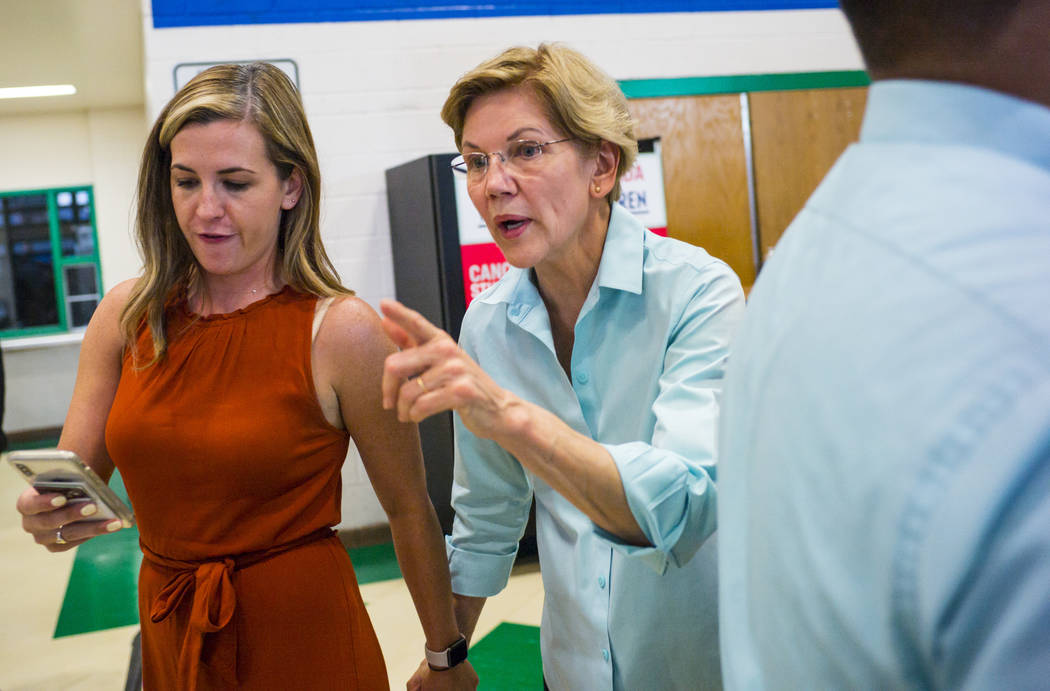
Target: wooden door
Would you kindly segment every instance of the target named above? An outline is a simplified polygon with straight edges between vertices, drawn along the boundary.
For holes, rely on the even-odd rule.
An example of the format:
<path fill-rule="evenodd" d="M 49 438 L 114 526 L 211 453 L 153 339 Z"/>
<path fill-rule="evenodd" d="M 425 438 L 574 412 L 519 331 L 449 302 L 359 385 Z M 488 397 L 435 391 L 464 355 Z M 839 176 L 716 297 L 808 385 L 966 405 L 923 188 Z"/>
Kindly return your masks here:
<path fill-rule="evenodd" d="M 747 158 L 742 126 L 740 94 L 731 94 L 630 100 L 629 107 L 638 124 L 637 138 L 660 137 L 669 236 L 703 247 L 711 254 L 726 261 L 747 289 L 753 283 L 756 273 L 754 261 L 748 191 Z"/>
<path fill-rule="evenodd" d="M 749 94 L 753 150 L 758 233 L 762 258 L 766 257 L 779 238 L 845 148 L 858 138 L 867 95 L 867 87 L 757 92 Z"/>

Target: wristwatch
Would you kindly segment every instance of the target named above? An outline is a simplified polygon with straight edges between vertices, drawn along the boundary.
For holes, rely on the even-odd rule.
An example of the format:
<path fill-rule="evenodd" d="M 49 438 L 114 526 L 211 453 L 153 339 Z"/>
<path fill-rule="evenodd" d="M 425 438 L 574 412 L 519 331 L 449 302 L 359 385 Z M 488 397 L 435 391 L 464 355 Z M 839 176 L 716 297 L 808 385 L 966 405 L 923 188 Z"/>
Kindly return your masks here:
<path fill-rule="evenodd" d="M 426 660 L 431 669 L 439 671 L 451 668 L 466 660 L 468 649 L 466 638 L 461 634 L 457 641 L 444 650 L 439 652 L 433 651 L 424 646 Z"/>

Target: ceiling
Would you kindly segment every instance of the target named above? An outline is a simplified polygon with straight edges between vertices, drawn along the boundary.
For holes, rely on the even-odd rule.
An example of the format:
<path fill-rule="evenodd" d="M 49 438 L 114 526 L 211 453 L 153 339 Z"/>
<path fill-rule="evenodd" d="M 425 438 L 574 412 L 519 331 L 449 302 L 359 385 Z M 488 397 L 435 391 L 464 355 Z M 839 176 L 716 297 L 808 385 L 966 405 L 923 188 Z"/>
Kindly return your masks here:
<path fill-rule="evenodd" d="M 0 87 L 28 86 L 72 83 L 77 89 L 76 95 L 44 98 L 0 99 L 0 116 L 141 105 L 144 101 L 142 19 L 141 0 L 0 0 Z"/>

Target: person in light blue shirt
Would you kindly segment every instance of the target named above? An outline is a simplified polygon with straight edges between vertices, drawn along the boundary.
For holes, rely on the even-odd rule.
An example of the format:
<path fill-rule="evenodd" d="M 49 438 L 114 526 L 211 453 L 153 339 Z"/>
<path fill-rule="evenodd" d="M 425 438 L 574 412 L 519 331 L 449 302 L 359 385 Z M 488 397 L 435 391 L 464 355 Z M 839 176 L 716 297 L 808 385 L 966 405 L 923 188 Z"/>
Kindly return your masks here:
<path fill-rule="evenodd" d="M 485 601 L 505 586 L 535 497 L 540 564 L 545 592 L 541 644 L 545 681 L 554 691 L 721 688 L 717 625 L 715 438 L 721 382 L 731 333 L 743 312 L 743 295 L 738 279 L 726 265 L 699 248 L 651 233 L 617 202 L 620 176 L 631 168 L 637 149 L 626 101 L 615 83 L 574 50 L 555 45 L 508 50 L 459 79 L 442 111 L 463 156 L 453 164 L 466 174 L 469 194 L 513 269 L 471 303 L 463 321 L 459 346 L 420 316 L 393 302 L 382 303 L 389 333 L 404 350 L 387 359 L 383 402 L 409 421 L 454 408 L 457 452 L 452 500 L 456 515 L 448 549 L 460 629 L 469 636 Z"/>
<path fill-rule="evenodd" d="M 1050 39 L 1050 1 L 846 0 L 842 2 L 873 78 L 859 143 L 848 148 L 784 235 L 755 285 L 728 370 L 721 428 L 719 524 L 722 652 L 727 689 L 1036 689 L 1050 685 Z"/>

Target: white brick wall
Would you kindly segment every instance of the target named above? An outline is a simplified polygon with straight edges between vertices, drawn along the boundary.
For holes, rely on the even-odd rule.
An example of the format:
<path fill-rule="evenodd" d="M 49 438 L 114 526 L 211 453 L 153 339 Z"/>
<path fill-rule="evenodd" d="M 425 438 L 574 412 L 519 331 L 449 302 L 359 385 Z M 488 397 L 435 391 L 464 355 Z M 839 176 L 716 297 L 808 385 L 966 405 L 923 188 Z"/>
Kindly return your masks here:
<path fill-rule="evenodd" d="M 854 69 L 862 65 L 844 20 L 838 11 L 813 11 L 532 17 L 152 29 L 148 15 L 144 32 L 148 99 L 147 111 L 152 119 L 174 91 L 172 72 L 179 62 L 290 58 L 298 64 L 302 92 L 321 159 L 325 195 L 324 236 L 330 253 L 345 282 L 372 304 L 393 292 L 384 178 L 384 170 L 422 155 L 453 150 L 452 136 L 437 115 L 450 86 L 461 73 L 513 43 L 533 45 L 544 40 L 563 40 L 591 57 L 616 79 L 629 79 Z"/>

